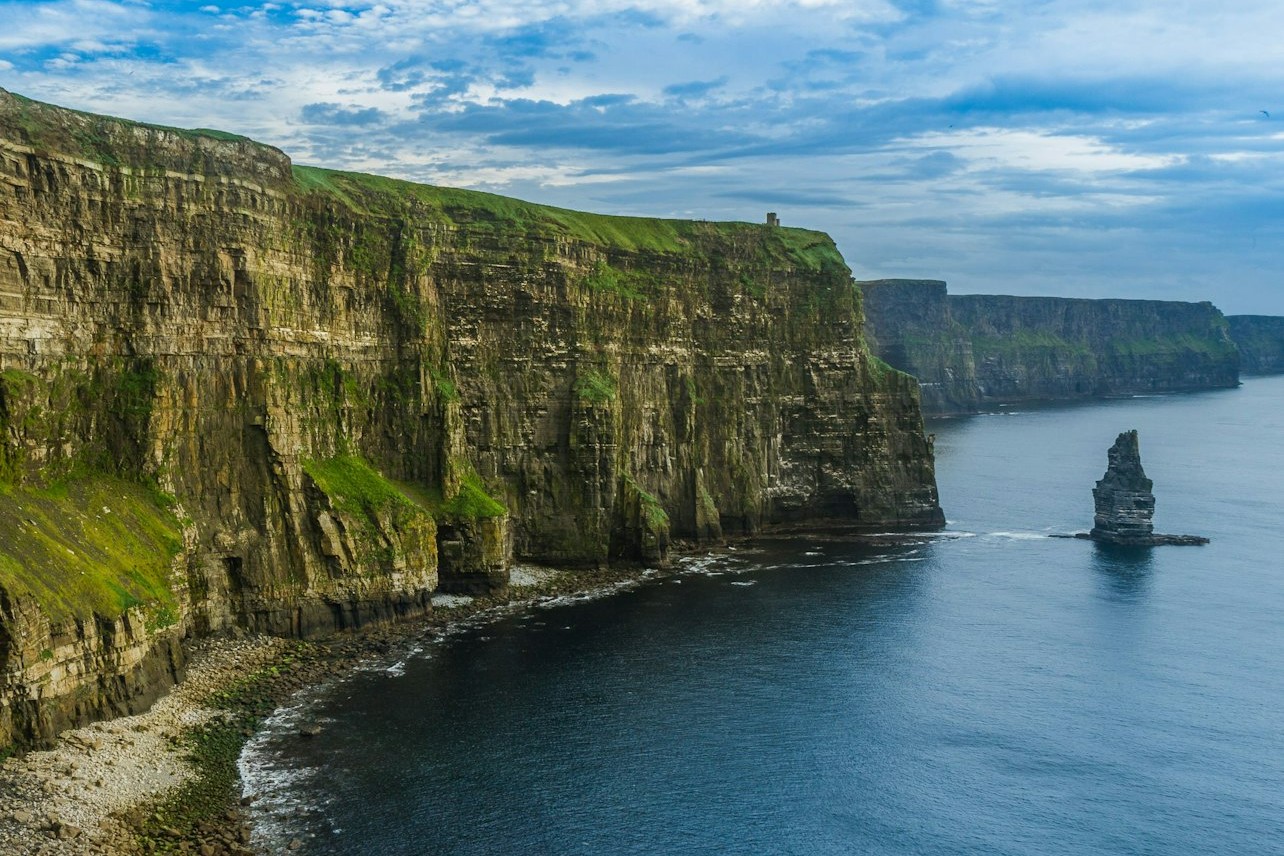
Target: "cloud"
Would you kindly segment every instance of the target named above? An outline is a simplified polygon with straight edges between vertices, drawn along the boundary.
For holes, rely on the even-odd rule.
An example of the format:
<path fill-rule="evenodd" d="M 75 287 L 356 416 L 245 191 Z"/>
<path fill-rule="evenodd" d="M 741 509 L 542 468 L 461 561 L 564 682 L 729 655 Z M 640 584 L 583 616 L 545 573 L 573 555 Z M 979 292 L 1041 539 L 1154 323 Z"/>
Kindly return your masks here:
<path fill-rule="evenodd" d="M 295 159 L 425 180 L 463 183 L 571 207 L 641 214 L 758 220 L 764 207 L 779 209 L 787 221 L 830 230 L 861 274 L 946 277 L 956 289 L 1173 292 L 1201 287 L 1193 272 L 1225 271 L 1224 299 L 1284 312 L 1272 273 L 1284 265 L 1277 199 L 1284 198 L 1284 127 L 1258 110 L 1284 117 L 1276 42 L 1284 26 L 1284 6 L 1273 0 L 1239 0 L 1233 14 L 1193 0 L 1057 0 L 897 0 L 378 0 L 184 3 L 173 0 L 10 0 L 0 41 L 0 85 L 43 100 L 166 124 L 227 128 L 284 147 Z"/>
<path fill-rule="evenodd" d="M 329 103 L 312 103 L 304 106 L 301 111 L 301 118 L 304 122 L 327 125 L 352 126 L 370 125 L 381 121 L 384 117 L 383 112 L 375 108 L 362 108 Z"/>
<path fill-rule="evenodd" d="M 729 78 L 724 76 L 715 80 L 707 81 L 691 81 L 683 83 L 671 84 L 663 88 L 663 94 L 670 97 L 679 99 L 700 98 L 726 86 Z"/>

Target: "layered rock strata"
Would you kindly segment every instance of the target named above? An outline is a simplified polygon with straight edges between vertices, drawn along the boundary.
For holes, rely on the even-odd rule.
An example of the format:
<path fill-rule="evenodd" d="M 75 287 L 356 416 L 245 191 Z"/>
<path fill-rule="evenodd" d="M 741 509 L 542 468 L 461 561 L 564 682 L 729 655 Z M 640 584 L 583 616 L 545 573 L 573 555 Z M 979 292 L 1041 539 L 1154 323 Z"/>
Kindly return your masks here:
<path fill-rule="evenodd" d="M 931 414 L 969 413 L 999 404 L 1041 400 L 1070 400 L 1119 395 L 1233 387 L 1238 384 L 1239 356 L 1225 317 L 1211 303 L 1135 300 L 1100 300 L 990 295 L 947 295 L 944 281 L 880 280 L 862 283 L 871 346 L 880 358 L 920 379 L 924 411 Z"/>
<path fill-rule="evenodd" d="M 1108 466 L 1103 478 L 1096 483 L 1093 494 L 1095 508 L 1094 527 L 1086 537 L 1099 542 L 1123 546 L 1152 546 L 1208 543 L 1208 539 L 1197 536 L 1155 534 L 1152 522 L 1155 506 L 1152 481 L 1147 477 L 1141 464 L 1138 431 L 1130 430 L 1120 434 L 1108 452 Z"/>
<path fill-rule="evenodd" d="M 872 360 L 863 342 L 860 295 L 830 238 L 807 230 L 596 216 L 491 196 L 293 165 L 276 149 L 223 133 L 154 127 L 62 110 L 0 91 L 0 745 L 47 738 L 63 726 L 142 707 L 183 670 L 181 639 L 234 627 L 300 637 L 426 611 L 434 591 L 482 591 L 504 585 L 513 558 L 593 568 L 620 561 L 661 562 L 674 539 L 698 543 L 773 527 L 930 528 L 943 523 L 914 379 Z"/>
<path fill-rule="evenodd" d="M 1284 372 L 1284 317 L 1253 315 L 1227 315 L 1230 335 L 1240 352 L 1241 370 L 1248 373 L 1267 374 Z"/>

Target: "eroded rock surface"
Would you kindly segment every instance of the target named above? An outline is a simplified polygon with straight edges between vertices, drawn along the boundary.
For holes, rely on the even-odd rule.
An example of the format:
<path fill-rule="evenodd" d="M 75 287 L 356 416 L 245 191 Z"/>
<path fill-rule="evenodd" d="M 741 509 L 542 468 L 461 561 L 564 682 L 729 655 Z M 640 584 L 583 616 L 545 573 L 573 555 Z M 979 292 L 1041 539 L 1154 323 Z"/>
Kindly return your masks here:
<path fill-rule="evenodd" d="M 1120 434 L 1108 452 L 1108 465 L 1106 473 L 1096 484 L 1093 493 L 1095 507 L 1094 526 L 1087 537 L 1099 542 L 1128 546 L 1182 545 L 1207 543 L 1208 539 L 1199 536 L 1154 534 L 1152 522 L 1155 506 L 1152 481 L 1146 476 L 1141 463 L 1138 432 L 1134 429 Z"/>
<path fill-rule="evenodd" d="M 1227 320 L 1213 304 L 1172 301 L 1027 297 L 999 295 L 948 295 L 945 282 L 924 280 L 881 280 L 862 283 L 872 347 L 880 358 L 920 379 L 924 412 L 931 414 L 967 413 L 1001 404 L 1045 400 L 1069 400 L 1132 394 L 1233 387 L 1239 383 L 1239 350 L 1231 339 Z"/>
<path fill-rule="evenodd" d="M 1093 493 L 1095 507 L 1094 526 L 1089 534 L 1096 540 L 1124 543 L 1138 543 L 1150 538 L 1154 532 L 1152 522 L 1155 506 L 1152 481 L 1147 478 L 1141 464 L 1138 431 L 1132 430 L 1120 434 L 1108 452 L 1108 466 L 1105 474 L 1096 484 Z"/>
<path fill-rule="evenodd" d="M 430 610 L 434 591 L 474 593 L 505 585 L 514 559 L 593 569 L 622 561 L 662 562 L 673 540 L 700 543 L 781 526 L 882 530 L 941 526 L 930 443 L 923 431 L 915 380 L 872 359 L 864 344 L 859 293 L 829 236 L 808 230 L 586 215 L 493 196 L 292 165 L 283 152 L 233 135 L 159 128 L 54 108 L 0 91 L 0 742 L 44 740 L 64 727 L 143 707 L 184 668 L 180 639 L 235 628 L 304 637 Z"/>
<path fill-rule="evenodd" d="M 1239 349 L 1241 357 L 1241 367 L 1244 372 L 1266 374 L 1284 372 L 1284 317 L 1253 315 L 1233 315 L 1227 317 L 1231 337 Z"/>

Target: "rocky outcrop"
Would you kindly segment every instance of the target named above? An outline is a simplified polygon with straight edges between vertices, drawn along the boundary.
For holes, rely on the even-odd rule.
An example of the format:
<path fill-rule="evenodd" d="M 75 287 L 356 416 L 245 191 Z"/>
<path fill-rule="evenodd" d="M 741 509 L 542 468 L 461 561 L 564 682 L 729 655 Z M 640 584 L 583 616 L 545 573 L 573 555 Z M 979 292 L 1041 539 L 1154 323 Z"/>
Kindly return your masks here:
<path fill-rule="evenodd" d="M 603 217 L 491 196 L 293 165 L 282 152 L 230 134 L 153 127 L 53 108 L 0 91 L 0 744 L 46 738 L 61 726 L 140 706 L 182 671 L 180 639 L 234 627 L 300 637 L 426 611 L 435 590 L 480 591 L 504 585 L 513 558 L 592 568 L 623 561 L 661 562 L 675 539 L 696 543 L 777 527 L 877 530 L 943 524 L 914 380 L 873 360 L 864 346 L 859 295 L 833 242 L 822 233 L 765 226 Z"/>
<path fill-rule="evenodd" d="M 1152 519 L 1155 507 L 1152 481 L 1146 477 L 1140 459 L 1138 431 L 1132 430 L 1120 434 L 1108 452 L 1108 467 L 1102 479 L 1097 482 L 1093 492 L 1095 509 L 1094 526 L 1090 533 L 1093 539 L 1118 543 L 1136 543 L 1150 538 L 1153 533 Z"/>
<path fill-rule="evenodd" d="M 1239 353 L 1230 338 L 1226 319 L 1212 304 L 1137 300 L 1098 300 L 988 295 L 947 295 L 943 281 L 881 280 L 861 283 L 871 345 L 878 357 L 920 379 L 924 411 L 933 414 L 967 413 L 1000 404 L 1042 400 L 1071 400 L 1120 395 L 1231 387 L 1238 384 Z"/>
<path fill-rule="evenodd" d="M 1141 464 L 1138 431 L 1130 430 L 1120 434 L 1108 452 L 1108 467 L 1102 479 L 1097 482 L 1093 492 L 1095 508 L 1094 527 L 1086 537 L 1099 542 L 1123 546 L 1191 545 L 1208 543 L 1208 539 L 1197 536 L 1154 534 L 1152 521 L 1155 505 L 1152 480 L 1147 478 Z"/>
<path fill-rule="evenodd" d="M 1227 315 L 1230 336 L 1239 350 L 1242 371 L 1249 373 L 1266 374 L 1284 372 L 1284 317 L 1253 315 Z"/>

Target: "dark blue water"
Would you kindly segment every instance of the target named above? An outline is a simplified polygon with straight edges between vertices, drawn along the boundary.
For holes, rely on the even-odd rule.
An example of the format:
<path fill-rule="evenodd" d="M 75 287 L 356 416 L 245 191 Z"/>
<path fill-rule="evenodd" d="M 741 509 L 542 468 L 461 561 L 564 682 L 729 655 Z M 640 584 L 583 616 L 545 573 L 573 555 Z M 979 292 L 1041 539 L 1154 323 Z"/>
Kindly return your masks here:
<path fill-rule="evenodd" d="M 875 549 L 816 539 L 770 542 L 706 564 L 719 577 L 694 573 L 605 599 L 527 613 L 429 647 L 398 670 L 358 675 L 316 703 L 327 727 L 321 739 L 302 741 L 287 724 L 252 747 L 249 787 L 264 794 L 264 832 L 278 842 L 300 835 L 308 853 L 439 854 L 1259 854 L 1284 852 L 1284 378 L 1261 378 L 1234 390 L 959 419 L 934 424 L 940 486 L 951 536 L 913 547 Z M 1091 526 L 1091 490 L 1118 431 L 1140 428 L 1144 466 L 1157 487 L 1157 531 L 1208 535 L 1213 544 L 1127 553 L 1042 536 Z M 304 807 L 281 819 L 291 799 Z"/>

